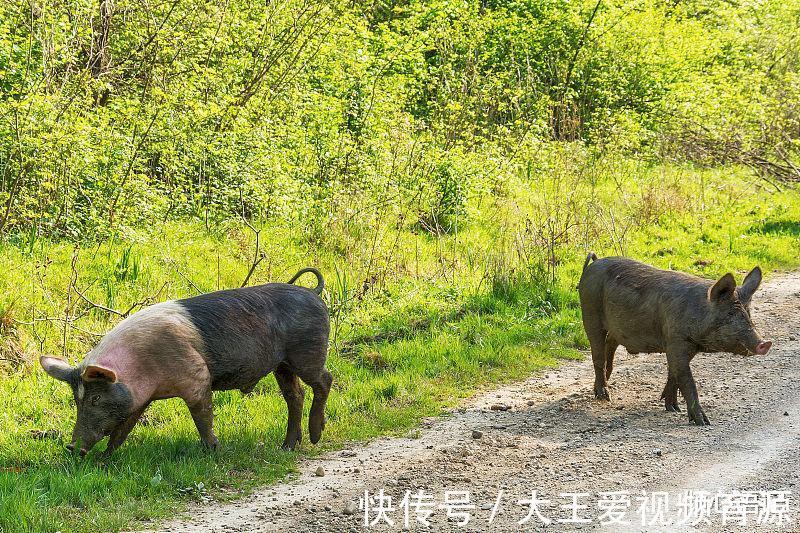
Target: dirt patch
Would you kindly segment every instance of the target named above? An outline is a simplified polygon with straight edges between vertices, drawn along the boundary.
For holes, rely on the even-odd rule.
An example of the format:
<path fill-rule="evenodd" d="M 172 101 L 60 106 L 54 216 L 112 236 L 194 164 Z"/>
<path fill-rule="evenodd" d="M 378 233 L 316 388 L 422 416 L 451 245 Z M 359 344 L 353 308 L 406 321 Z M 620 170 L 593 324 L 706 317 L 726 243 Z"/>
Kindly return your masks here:
<path fill-rule="evenodd" d="M 666 377 L 666 363 L 663 354 L 629 355 L 620 349 L 611 383 L 612 403 L 597 402 L 592 396 L 593 372 L 590 360 L 564 364 L 557 369 L 476 397 L 445 417 L 427 420 L 412 438 L 381 438 L 363 446 L 300 462 L 300 474 L 295 481 L 265 489 L 235 503 L 192 508 L 187 519 L 163 524 L 161 531 L 364 531 L 364 512 L 357 507 L 366 490 L 372 497 L 381 491 L 393 497 L 392 527 L 382 522 L 371 529 L 400 531 L 403 527 L 402 499 L 407 490 L 434 497 L 430 527 L 416 522 L 412 506 L 410 529 L 468 531 L 517 531 L 521 529 L 637 531 L 751 531 L 757 515 L 748 515 L 746 526 L 722 522 L 721 503 L 690 521 L 678 510 L 687 490 L 727 494 L 733 491 L 792 491 L 800 479 L 800 276 L 796 272 L 767 283 L 755 296 L 753 307 L 755 324 L 776 344 L 767 356 L 746 358 L 729 354 L 699 354 L 692 364 L 702 403 L 713 426 L 702 428 L 689 424 L 686 413 L 667 413 L 659 399 Z M 463 526 L 442 507 L 446 491 L 469 491 L 470 521 Z M 655 492 L 666 492 L 669 504 L 662 520 L 642 527 L 640 509 Z M 603 502 L 615 497 L 600 492 L 621 492 L 626 524 L 600 525 Z M 530 507 L 517 501 L 531 498 L 532 489 L 551 503 L 539 506 L 543 516 L 553 521 L 546 528 L 536 516 L 520 526 Z M 558 522 L 572 517 L 571 493 L 579 493 L 576 504 L 588 506 L 574 513 L 593 521 L 584 524 Z M 760 525 L 759 531 L 795 531 L 795 524 Z M 645 520 L 656 520 L 655 508 L 644 507 Z M 796 519 L 792 499 L 789 517 Z"/>

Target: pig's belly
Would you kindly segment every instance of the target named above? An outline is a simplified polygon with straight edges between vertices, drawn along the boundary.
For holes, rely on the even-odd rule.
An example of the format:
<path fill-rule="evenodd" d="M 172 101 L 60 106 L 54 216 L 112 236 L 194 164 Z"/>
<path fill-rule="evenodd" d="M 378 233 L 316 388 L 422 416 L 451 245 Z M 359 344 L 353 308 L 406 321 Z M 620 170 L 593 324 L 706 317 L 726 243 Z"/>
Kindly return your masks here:
<path fill-rule="evenodd" d="M 212 390 L 233 390 L 238 389 L 249 393 L 262 378 L 269 374 L 269 372 L 264 373 L 241 375 L 236 375 L 226 374 L 212 381 Z"/>
<path fill-rule="evenodd" d="M 631 343 L 625 344 L 624 343 L 620 345 L 622 345 L 626 350 L 630 354 L 649 353 L 662 352 L 663 350 L 656 346 L 652 345 L 644 345 Z"/>
<path fill-rule="evenodd" d="M 274 365 L 262 362 L 261 364 L 231 365 L 225 365 L 221 368 L 217 368 L 212 377 L 212 390 L 231 390 L 238 389 L 244 392 L 250 392 L 260 380 L 269 374 L 274 370 Z"/>
<path fill-rule="evenodd" d="M 663 344 L 657 336 L 644 331 L 639 332 L 635 335 L 631 335 L 630 332 L 618 331 L 609 330 L 609 334 L 622 346 L 631 354 L 646 353 L 663 352 Z"/>

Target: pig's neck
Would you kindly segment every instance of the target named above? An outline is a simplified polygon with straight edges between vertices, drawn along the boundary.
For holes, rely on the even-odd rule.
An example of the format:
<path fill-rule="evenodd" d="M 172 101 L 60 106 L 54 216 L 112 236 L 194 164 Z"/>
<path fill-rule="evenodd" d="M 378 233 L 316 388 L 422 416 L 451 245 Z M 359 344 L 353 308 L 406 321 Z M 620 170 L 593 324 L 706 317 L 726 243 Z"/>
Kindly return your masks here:
<path fill-rule="evenodd" d="M 714 344 L 718 344 L 714 334 L 716 330 L 714 320 L 712 316 L 710 305 L 706 300 L 702 304 L 696 307 L 692 317 L 692 324 L 689 328 L 688 337 L 689 341 L 696 346 L 696 352 L 710 352 L 717 351 Z"/>
<path fill-rule="evenodd" d="M 103 347 L 95 353 L 91 353 L 86 359 L 84 364 L 93 364 L 112 369 L 117 375 L 117 380 L 126 386 L 130 392 L 133 400 L 133 408 L 138 409 L 150 401 L 156 393 L 160 386 L 156 379 L 157 374 L 142 368 L 142 358 L 136 356 L 134 352 L 120 343 L 114 343 Z"/>

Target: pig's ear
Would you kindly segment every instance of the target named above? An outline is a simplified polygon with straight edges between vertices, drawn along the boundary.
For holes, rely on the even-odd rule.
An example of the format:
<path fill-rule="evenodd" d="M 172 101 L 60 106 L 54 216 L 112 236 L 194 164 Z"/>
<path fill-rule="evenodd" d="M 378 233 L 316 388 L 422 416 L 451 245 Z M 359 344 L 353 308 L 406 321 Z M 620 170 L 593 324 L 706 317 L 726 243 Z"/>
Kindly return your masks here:
<path fill-rule="evenodd" d="M 762 278 L 762 270 L 757 266 L 746 275 L 743 284 L 739 287 L 738 292 L 739 297 L 744 303 L 749 303 L 753 295 L 760 285 Z"/>
<path fill-rule="evenodd" d="M 107 368 L 94 365 L 88 365 L 81 374 L 81 378 L 85 381 L 106 381 L 110 383 L 117 383 L 117 374 L 112 370 Z"/>
<path fill-rule="evenodd" d="M 712 302 L 721 300 L 732 296 L 736 287 L 735 279 L 731 273 L 727 273 L 719 279 L 708 291 L 708 297 Z"/>
<path fill-rule="evenodd" d="M 63 360 L 54 357 L 42 356 L 39 360 L 42 367 L 47 374 L 60 381 L 71 382 L 75 368 L 73 367 Z"/>

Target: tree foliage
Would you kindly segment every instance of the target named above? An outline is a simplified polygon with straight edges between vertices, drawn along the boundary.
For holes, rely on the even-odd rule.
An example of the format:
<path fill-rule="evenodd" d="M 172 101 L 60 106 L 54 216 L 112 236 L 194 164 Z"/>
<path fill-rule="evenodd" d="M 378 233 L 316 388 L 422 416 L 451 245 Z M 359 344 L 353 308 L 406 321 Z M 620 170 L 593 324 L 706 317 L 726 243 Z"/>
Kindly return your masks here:
<path fill-rule="evenodd" d="M 524 140 L 574 141 L 655 158 L 687 159 L 704 163 L 742 162 L 778 178 L 797 179 L 800 85 L 800 4 L 797 0 L 750 3 L 710 2 L 523 0 L 374 0 L 370 2 L 298 0 L 155 0 L 9 0 L 0 5 L 0 227 L 6 234 L 27 231 L 76 239 L 112 233 L 125 226 L 172 218 L 199 218 L 210 226 L 230 216 L 296 219 L 311 238 L 320 238 L 326 216 L 395 195 L 411 200 L 421 222 L 457 217 L 463 196 L 497 186 L 502 179 L 491 162 L 513 160 Z"/>

